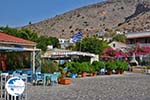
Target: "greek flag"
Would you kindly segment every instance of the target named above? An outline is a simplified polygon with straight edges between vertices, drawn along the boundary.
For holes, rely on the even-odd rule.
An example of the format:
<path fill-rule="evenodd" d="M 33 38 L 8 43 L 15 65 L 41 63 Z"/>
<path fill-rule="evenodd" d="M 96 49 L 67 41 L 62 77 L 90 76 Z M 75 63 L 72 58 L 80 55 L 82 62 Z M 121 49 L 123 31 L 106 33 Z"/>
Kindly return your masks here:
<path fill-rule="evenodd" d="M 81 40 L 82 38 L 82 32 L 79 32 L 75 34 L 71 37 L 73 43 L 74 41 L 74 43 Z"/>

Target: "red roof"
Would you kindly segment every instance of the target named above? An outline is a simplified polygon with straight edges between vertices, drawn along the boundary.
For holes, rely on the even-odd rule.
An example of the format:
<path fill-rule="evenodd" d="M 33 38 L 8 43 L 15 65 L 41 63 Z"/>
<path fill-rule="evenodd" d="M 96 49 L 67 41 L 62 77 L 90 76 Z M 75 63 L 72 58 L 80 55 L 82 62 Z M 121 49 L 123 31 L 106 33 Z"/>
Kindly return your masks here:
<path fill-rule="evenodd" d="M 36 43 L 31 41 L 20 38 L 13 36 L 9 35 L 5 33 L 0 32 L 0 42 L 14 43 L 17 44 L 15 43 L 19 44 L 30 45 L 36 45 Z"/>

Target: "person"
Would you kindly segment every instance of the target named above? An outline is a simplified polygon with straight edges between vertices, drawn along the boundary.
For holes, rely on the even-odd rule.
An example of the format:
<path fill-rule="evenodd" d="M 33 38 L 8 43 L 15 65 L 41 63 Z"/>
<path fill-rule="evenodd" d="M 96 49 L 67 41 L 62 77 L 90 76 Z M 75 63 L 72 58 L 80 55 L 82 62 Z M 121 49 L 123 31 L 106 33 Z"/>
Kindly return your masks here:
<path fill-rule="evenodd" d="M 2 60 L 1 63 L 1 67 L 2 71 L 6 71 L 6 65 L 5 61 Z"/>
<path fill-rule="evenodd" d="M 2 71 L 6 71 L 6 55 L 4 54 L 5 55 L 1 55 L 0 59 L 1 57 L 0 61 L 1 59 L 0 65 L 1 63 L 1 69 Z"/>
<path fill-rule="evenodd" d="M 132 72 L 132 68 L 130 64 L 128 64 L 128 71 L 131 72 Z"/>

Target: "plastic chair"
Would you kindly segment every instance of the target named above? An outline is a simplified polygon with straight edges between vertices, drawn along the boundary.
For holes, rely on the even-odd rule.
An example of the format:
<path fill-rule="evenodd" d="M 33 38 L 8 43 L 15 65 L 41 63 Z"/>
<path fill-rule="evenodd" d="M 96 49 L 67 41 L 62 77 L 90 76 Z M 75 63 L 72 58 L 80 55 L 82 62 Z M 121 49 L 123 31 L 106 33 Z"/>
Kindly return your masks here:
<path fill-rule="evenodd" d="M 54 72 L 53 74 L 56 74 L 59 78 L 59 75 L 62 73 L 58 72 Z"/>
<path fill-rule="evenodd" d="M 52 74 L 52 76 L 50 78 L 51 86 L 56 85 L 54 84 L 58 83 L 58 74 Z"/>
<path fill-rule="evenodd" d="M 72 73 L 71 76 L 71 78 L 76 78 L 77 76 L 77 74 L 76 73 Z"/>
<path fill-rule="evenodd" d="M 35 84 L 38 85 L 39 85 L 40 81 L 41 82 L 43 83 L 44 77 L 44 75 L 39 72 L 36 72 L 34 80 L 35 80 Z"/>
<path fill-rule="evenodd" d="M 22 75 L 23 73 L 23 71 L 21 70 L 15 70 L 14 72 L 13 70 L 13 75 L 17 75 L 15 74 L 19 75 Z"/>
<path fill-rule="evenodd" d="M 23 70 L 22 76 L 23 75 L 27 75 L 27 82 L 31 82 L 32 80 L 32 70 Z"/>

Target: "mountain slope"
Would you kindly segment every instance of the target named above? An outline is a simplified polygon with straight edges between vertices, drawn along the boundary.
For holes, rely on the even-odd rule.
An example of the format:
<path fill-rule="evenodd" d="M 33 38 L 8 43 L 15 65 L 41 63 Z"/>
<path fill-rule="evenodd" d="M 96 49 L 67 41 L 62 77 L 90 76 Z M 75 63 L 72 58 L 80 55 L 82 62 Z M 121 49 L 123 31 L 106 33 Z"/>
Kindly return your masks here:
<path fill-rule="evenodd" d="M 150 21 L 150 1 L 148 0 L 108 0 L 108 1 L 91 5 L 67 12 L 61 15 L 56 16 L 56 17 L 45 20 L 38 23 L 32 24 L 25 26 L 24 27 L 40 33 L 43 35 L 56 37 L 59 38 L 69 38 L 74 34 L 79 31 L 83 32 L 85 36 L 91 36 L 95 34 L 97 32 L 102 32 L 109 29 L 115 29 L 123 31 L 145 31 L 149 29 L 150 29 L 149 23 Z"/>

